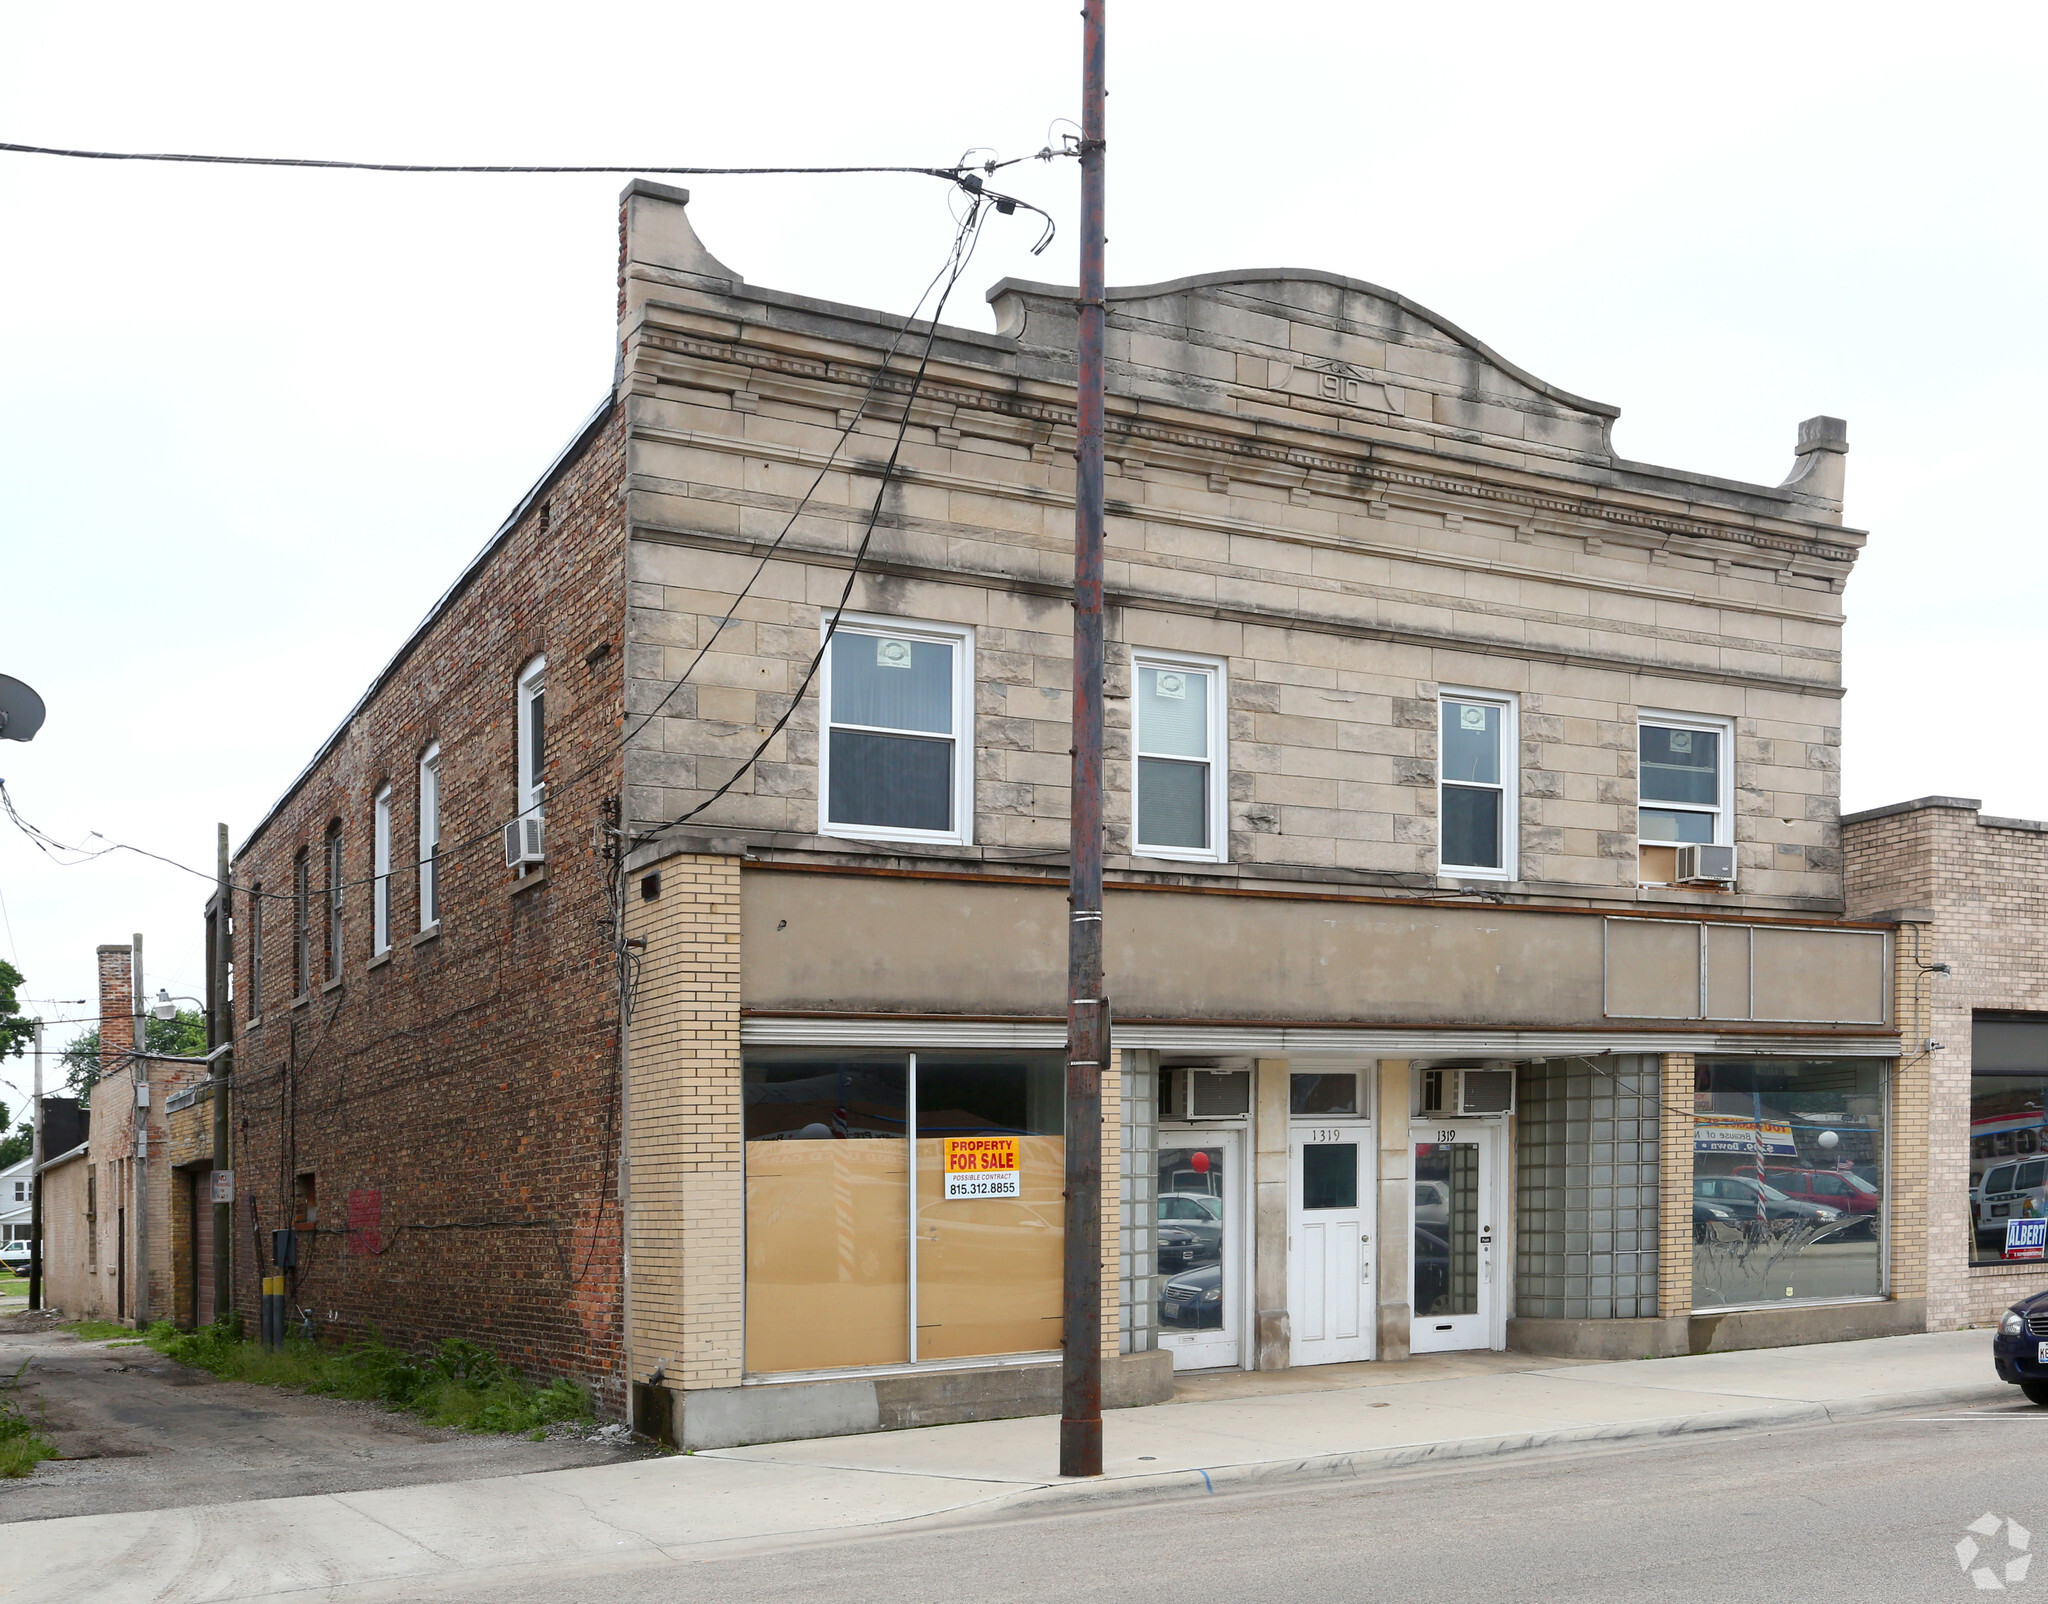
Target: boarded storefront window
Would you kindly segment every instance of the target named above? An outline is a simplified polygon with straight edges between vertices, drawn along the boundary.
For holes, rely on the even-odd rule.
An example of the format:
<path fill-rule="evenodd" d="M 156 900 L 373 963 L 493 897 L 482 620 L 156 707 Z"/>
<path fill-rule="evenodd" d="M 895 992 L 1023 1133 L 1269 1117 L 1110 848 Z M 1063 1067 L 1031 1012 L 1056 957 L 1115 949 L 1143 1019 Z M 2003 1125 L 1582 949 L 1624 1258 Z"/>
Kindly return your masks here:
<path fill-rule="evenodd" d="M 1063 1186 L 1063 1061 L 1058 1053 L 855 1054 L 773 1049 L 749 1052 L 745 1072 L 747 1235 L 746 1369 L 754 1373 L 852 1367 L 1049 1350 L 1059 1342 Z"/>

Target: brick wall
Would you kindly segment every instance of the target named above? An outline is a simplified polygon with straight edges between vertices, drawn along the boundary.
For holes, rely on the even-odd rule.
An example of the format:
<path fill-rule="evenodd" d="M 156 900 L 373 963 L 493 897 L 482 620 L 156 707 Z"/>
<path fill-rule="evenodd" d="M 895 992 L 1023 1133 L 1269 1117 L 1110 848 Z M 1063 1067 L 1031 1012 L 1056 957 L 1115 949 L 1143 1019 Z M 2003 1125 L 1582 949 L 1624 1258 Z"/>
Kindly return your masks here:
<path fill-rule="evenodd" d="M 633 869 L 627 885 L 627 934 L 641 946 L 629 1046 L 633 1377 L 645 1381 L 659 1367 L 674 1388 L 737 1386 L 743 1370 L 745 1257 L 740 1034 L 740 871 L 737 857 L 685 854 Z M 649 876 L 659 875 L 658 896 L 646 896 Z"/>
<path fill-rule="evenodd" d="M 1925 1155 L 1925 1285 L 1930 1330 L 1989 1324 L 2016 1298 L 2040 1287 L 2039 1265 L 1970 1265 L 1969 1155 L 1972 1024 L 1975 1009 L 2048 1012 L 2048 824 L 1985 816 L 1970 799 L 1937 797 L 1853 815 L 1844 821 L 1845 865 L 1851 913 L 1911 910 L 1932 922 L 1909 924 L 1901 931 L 1897 989 L 1905 1056 L 1901 1059 L 1898 1096 L 1902 1109 L 1894 1154 L 1902 1166 L 1916 1141 Z M 1906 1126 L 1916 1098 L 1923 1115 L 1912 1132 Z M 1948 963 L 1946 975 L 1923 966 Z M 1895 1247 L 1894 1283 L 1902 1270 Z"/>
<path fill-rule="evenodd" d="M 1694 1115 L 1696 1106 L 1694 1054 L 1663 1055 L 1660 1101 L 1658 1313 L 1663 1316 L 1689 1315 L 1692 1305 L 1693 1271 L 1692 1207 L 1695 1148 Z"/>
<path fill-rule="evenodd" d="M 240 995 L 233 1103 L 237 1308 L 253 1312 L 270 1230 L 293 1223 L 299 1177 L 311 1176 L 318 1218 L 288 1292 L 332 1333 L 377 1330 L 401 1345 L 461 1335 L 487 1344 L 530 1373 L 588 1381 L 606 1410 L 622 1410 L 616 995 L 606 863 L 596 847 L 607 801 L 618 796 L 624 577 L 619 519 L 620 437 L 615 413 L 598 420 L 414 638 L 236 857 L 234 882 L 265 890 L 263 995 Z M 521 879 L 505 867 L 500 829 L 516 812 L 516 677 L 535 655 L 547 655 L 547 865 Z M 418 872 L 418 760 L 430 742 L 440 744 L 439 921 L 422 931 Z M 387 782 L 392 792 L 391 950 L 372 953 L 372 795 Z M 293 996 L 290 878 L 296 856 L 311 851 L 314 975 L 307 995 Z M 343 852 L 341 973 L 328 980 L 322 958 L 326 884 L 322 842 L 338 822 Z M 236 907 L 237 976 L 249 976 L 250 897 Z M 348 1230 L 350 1195 L 378 1220 L 376 1235 Z"/>

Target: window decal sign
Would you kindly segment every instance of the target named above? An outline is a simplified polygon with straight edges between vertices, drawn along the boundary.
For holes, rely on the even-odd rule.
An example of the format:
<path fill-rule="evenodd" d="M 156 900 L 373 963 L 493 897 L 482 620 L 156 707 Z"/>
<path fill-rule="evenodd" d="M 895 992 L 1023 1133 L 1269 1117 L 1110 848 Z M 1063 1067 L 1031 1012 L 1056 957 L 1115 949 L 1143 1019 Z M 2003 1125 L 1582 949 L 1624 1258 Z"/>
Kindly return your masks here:
<path fill-rule="evenodd" d="M 1711 1114 L 1695 1115 L 1695 1152 L 1793 1158 L 1798 1155 L 1792 1131 L 1788 1123 Z"/>
<path fill-rule="evenodd" d="M 2048 1256 L 2048 1218 L 2010 1218 L 2006 1223 L 2006 1234 L 2003 1257 L 2008 1260 L 2041 1260 Z"/>
<path fill-rule="evenodd" d="M 1019 1140 L 1014 1134 L 944 1139 L 944 1199 L 1017 1198 L 1021 1196 Z"/>

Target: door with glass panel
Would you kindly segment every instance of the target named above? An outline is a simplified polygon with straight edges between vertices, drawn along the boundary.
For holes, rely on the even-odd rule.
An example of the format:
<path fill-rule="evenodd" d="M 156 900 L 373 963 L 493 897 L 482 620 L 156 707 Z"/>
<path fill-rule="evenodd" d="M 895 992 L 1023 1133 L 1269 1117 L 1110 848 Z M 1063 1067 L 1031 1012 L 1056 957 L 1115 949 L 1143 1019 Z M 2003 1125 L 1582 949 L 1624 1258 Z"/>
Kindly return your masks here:
<path fill-rule="evenodd" d="M 1497 1173 L 1498 1131 L 1492 1126 L 1468 1124 L 1414 1126 L 1411 1135 L 1411 1352 L 1424 1352 L 1497 1347 L 1503 1276 L 1501 1200 Z"/>
<path fill-rule="evenodd" d="M 1287 1271 L 1292 1365 L 1303 1365 L 1365 1360 L 1373 1356 L 1372 1150 L 1369 1127 L 1354 1125 L 1311 1126 L 1298 1123 L 1291 1128 Z"/>
<path fill-rule="evenodd" d="M 1161 1129 L 1159 1136 L 1155 1230 L 1156 1312 L 1160 1346 L 1172 1352 L 1175 1369 L 1234 1367 L 1241 1365 L 1244 1293 L 1242 1132 L 1234 1129 Z"/>

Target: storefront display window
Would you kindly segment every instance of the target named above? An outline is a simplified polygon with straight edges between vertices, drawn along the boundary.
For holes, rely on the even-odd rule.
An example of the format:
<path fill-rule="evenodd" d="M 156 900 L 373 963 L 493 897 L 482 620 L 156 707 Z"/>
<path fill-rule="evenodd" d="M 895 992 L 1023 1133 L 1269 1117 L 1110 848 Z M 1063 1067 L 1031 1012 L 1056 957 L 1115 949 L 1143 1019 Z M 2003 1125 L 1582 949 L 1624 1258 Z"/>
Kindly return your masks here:
<path fill-rule="evenodd" d="M 1055 1053 L 831 1053 L 799 1048 L 750 1050 L 744 1074 L 747 1250 L 746 1368 L 753 1373 L 855 1367 L 1052 1349 L 1059 1341 L 1064 1152 L 1062 1055 Z"/>
<path fill-rule="evenodd" d="M 1700 1059 L 1695 1071 L 1693 1214 L 1695 1309 L 1879 1296 L 1884 1292 L 1887 1061 L 1853 1059 Z"/>
<path fill-rule="evenodd" d="M 2042 1260 L 2046 1230 L 2013 1224 L 2048 1217 L 2048 1127 L 2043 1110 L 2048 1107 L 2048 1017 L 1980 1014 L 1974 1020 L 1968 1179 L 1972 1263 Z"/>

